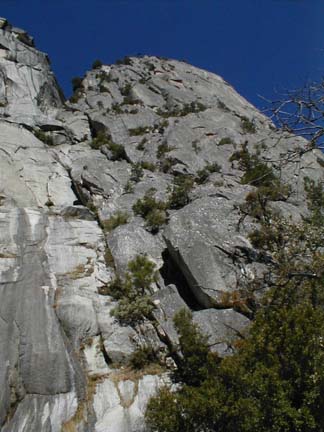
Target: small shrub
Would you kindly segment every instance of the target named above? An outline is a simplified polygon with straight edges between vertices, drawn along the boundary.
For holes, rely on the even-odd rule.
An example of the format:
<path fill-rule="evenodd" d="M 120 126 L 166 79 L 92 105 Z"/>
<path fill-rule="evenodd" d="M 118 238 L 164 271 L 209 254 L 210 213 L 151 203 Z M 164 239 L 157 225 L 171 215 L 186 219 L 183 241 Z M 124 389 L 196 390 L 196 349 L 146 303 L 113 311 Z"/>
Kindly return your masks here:
<path fill-rule="evenodd" d="M 308 177 L 304 177 L 304 188 L 306 193 L 307 201 L 307 206 L 311 213 L 310 217 L 307 219 L 312 223 L 321 226 L 324 222 L 324 186 L 323 182 L 319 181 L 317 183 L 313 180 Z"/>
<path fill-rule="evenodd" d="M 174 108 L 173 110 L 162 110 L 160 107 L 157 111 L 157 114 L 164 118 L 171 117 L 180 117 L 185 116 L 191 113 L 198 113 L 207 109 L 205 105 L 198 101 L 194 101 L 188 104 L 185 104 L 181 107 Z"/>
<path fill-rule="evenodd" d="M 132 88 L 132 87 L 130 83 L 126 83 L 125 86 L 120 89 L 121 94 L 124 96 L 130 96 Z"/>
<path fill-rule="evenodd" d="M 268 186 L 275 181 L 276 177 L 274 173 L 273 174 L 273 169 L 266 164 L 262 162 L 256 162 L 254 166 L 244 174 L 241 180 L 241 184 L 249 184 L 255 186 Z"/>
<path fill-rule="evenodd" d="M 146 256 L 139 255 L 129 262 L 127 271 L 123 279 L 117 276 L 109 285 L 108 288 L 110 293 L 116 300 L 120 300 L 117 306 L 111 313 L 123 324 L 134 324 L 143 320 L 144 317 L 150 317 L 154 307 L 149 295 L 150 289 L 153 282 L 155 282 L 156 278 L 155 264 L 149 260 Z"/>
<path fill-rule="evenodd" d="M 145 149 L 145 145 L 147 141 L 147 139 L 148 138 L 144 137 L 143 138 L 137 146 L 136 149 L 142 151 Z"/>
<path fill-rule="evenodd" d="M 253 122 L 246 117 L 242 117 L 241 120 L 241 127 L 244 133 L 248 133 L 252 134 L 256 133 L 256 128 Z"/>
<path fill-rule="evenodd" d="M 90 142 L 90 147 L 94 149 L 99 149 L 104 145 L 108 145 L 110 141 L 110 137 L 103 132 L 99 133 L 98 133 L 96 137 Z"/>
<path fill-rule="evenodd" d="M 92 69 L 98 69 L 102 66 L 102 62 L 98 59 L 97 59 L 93 62 L 92 67 Z"/>
<path fill-rule="evenodd" d="M 41 130 L 34 130 L 34 134 L 36 138 L 48 145 L 50 146 L 54 145 L 54 142 L 52 137 Z"/>
<path fill-rule="evenodd" d="M 112 216 L 108 219 L 103 221 L 102 223 L 104 230 L 109 232 L 121 225 L 127 224 L 128 222 L 129 216 L 126 212 L 118 211 L 117 213 Z"/>
<path fill-rule="evenodd" d="M 154 71 L 155 69 L 155 65 L 153 63 L 146 61 L 148 62 L 145 62 L 146 65 L 149 71 Z"/>
<path fill-rule="evenodd" d="M 164 224 L 166 220 L 166 210 L 167 206 L 165 202 L 159 201 L 155 198 L 155 194 L 156 190 L 152 188 L 147 191 L 142 199 L 138 199 L 133 206 L 134 213 L 141 216 L 145 219 L 147 227 L 153 232 L 155 233 L 159 230 L 160 226 Z"/>
<path fill-rule="evenodd" d="M 143 161 L 140 163 L 142 168 L 150 171 L 153 172 L 157 169 L 156 168 L 155 164 L 148 161 Z"/>
<path fill-rule="evenodd" d="M 268 208 L 268 201 L 286 201 L 290 193 L 291 188 L 287 185 L 283 185 L 278 179 L 275 179 L 271 186 L 261 186 L 254 191 L 249 192 L 246 196 L 245 203 L 240 206 L 242 212 L 251 216 L 261 221 L 267 219 L 271 218 L 271 213 Z"/>
<path fill-rule="evenodd" d="M 184 116 L 191 113 L 198 113 L 207 109 L 207 106 L 198 101 L 194 101 L 196 102 L 192 102 L 189 104 L 185 104 L 180 112 L 180 116 Z"/>
<path fill-rule="evenodd" d="M 218 144 L 220 146 L 224 145 L 233 144 L 233 140 L 229 137 L 225 137 L 221 139 Z"/>
<path fill-rule="evenodd" d="M 106 266 L 114 268 L 115 266 L 114 259 L 110 249 L 107 247 L 105 251 L 105 255 L 104 255 Z"/>
<path fill-rule="evenodd" d="M 161 123 L 160 121 L 158 132 L 161 134 L 163 134 L 165 130 L 169 125 L 169 123 L 167 119 L 164 119 Z"/>
<path fill-rule="evenodd" d="M 177 164 L 177 160 L 171 157 L 165 157 L 161 160 L 160 167 L 161 171 L 165 173 L 166 173 L 170 172 L 171 168 L 175 165 Z"/>
<path fill-rule="evenodd" d="M 137 163 L 132 165 L 130 180 L 136 183 L 140 181 L 144 174 L 144 171 L 142 166 L 141 163 Z"/>
<path fill-rule="evenodd" d="M 52 198 L 47 198 L 49 199 L 45 202 L 45 206 L 49 207 L 53 207 L 54 206 L 54 202 L 50 199 Z"/>
<path fill-rule="evenodd" d="M 129 360 L 129 363 L 132 368 L 136 370 L 140 370 L 145 368 L 147 366 L 152 363 L 156 363 L 158 360 L 155 352 L 152 346 L 143 346 L 145 347 L 141 347 L 134 352 L 131 356 Z"/>
<path fill-rule="evenodd" d="M 143 295 L 139 297 L 130 295 L 130 297 L 123 297 L 119 302 L 118 306 L 111 311 L 112 315 L 116 318 L 123 324 L 128 325 L 132 325 L 142 321 L 145 317 L 150 318 L 152 312 L 154 307 L 149 295 Z"/>
<path fill-rule="evenodd" d="M 122 109 L 120 104 L 116 103 L 114 103 L 111 108 L 112 108 L 113 111 L 117 114 L 122 114 L 124 113 L 123 109 Z"/>
<path fill-rule="evenodd" d="M 207 344 L 208 338 L 199 331 L 197 324 L 193 324 L 191 312 L 186 309 L 181 309 L 174 317 L 174 323 L 179 335 L 179 339 L 182 356 L 177 359 L 177 368 L 173 375 L 173 380 L 195 386 L 201 384 L 202 381 L 206 374 L 206 366 L 208 362 L 209 351 L 208 342 Z"/>
<path fill-rule="evenodd" d="M 128 159 L 124 146 L 120 144 L 115 143 L 111 141 L 108 145 L 108 147 L 112 154 L 111 159 L 111 160 L 116 161 L 124 160 L 128 161 Z"/>
<path fill-rule="evenodd" d="M 117 59 L 115 63 L 117 64 L 115 65 L 132 65 L 132 60 L 129 56 L 125 56 L 125 57 L 121 59 Z"/>
<path fill-rule="evenodd" d="M 272 186 L 273 182 L 276 181 L 276 176 L 273 171 L 272 167 L 270 167 L 259 158 L 259 154 L 257 153 L 251 155 L 248 150 L 247 143 L 244 143 L 239 151 L 234 152 L 230 158 L 230 162 L 238 161 L 240 170 L 241 169 L 245 172 L 241 180 L 241 184 L 250 184 L 257 187 L 262 186 Z"/>
<path fill-rule="evenodd" d="M 136 127 L 138 128 L 133 128 L 128 131 L 130 136 L 137 136 L 144 135 L 147 131 L 148 133 L 148 128 L 146 127 Z"/>
<path fill-rule="evenodd" d="M 128 96 L 124 96 L 123 100 L 122 105 L 133 105 L 142 104 L 142 103 L 139 99 L 135 99 L 130 95 Z M 134 111 L 136 111 L 135 113 L 139 112 L 137 111 L 139 110 L 133 110 L 129 113 L 134 113 Z"/>
<path fill-rule="evenodd" d="M 73 95 L 69 98 L 69 101 L 72 103 L 76 103 L 80 100 L 82 96 L 82 92 L 81 89 L 79 89 L 75 91 Z"/>
<path fill-rule="evenodd" d="M 167 216 L 165 210 L 159 209 L 154 209 L 148 213 L 145 220 L 146 220 L 146 224 L 149 228 L 152 233 L 157 233 L 159 230 L 161 226 L 165 224 L 167 220 Z"/>
<path fill-rule="evenodd" d="M 221 170 L 221 166 L 215 162 L 216 163 L 211 164 L 207 164 L 204 168 L 198 171 L 197 172 L 196 182 L 199 184 L 201 184 L 205 183 L 208 179 L 211 173 L 220 172 Z"/>
<path fill-rule="evenodd" d="M 165 154 L 173 150 L 173 147 L 171 147 L 166 143 L 168 142 L 163 142 L 158 146 L 157 153 L 156 155 L 158 159 L 159 159 L 165 156 Z"/>
<path fill-rule="evenodd" d="M 99 92 L 102 93 L 109 93 L 109 90 L 104 84 L 100 83 L 99 86 Z"/>
<path fill-rule="evenodd" d="M 126 184 L 124 190 L 124 192 L 128 194 L 129 193 L 133 193 L 134 191 L 134 187 L 133 183 L 129 180 Z"/>
<path fill-rule="evenodd" d="M 83 85 L 82 83 L 83 79 L 80 77 L 74 77 L 72 80 L 72 84 L 73 92 L 75 92 L 80 89 L 83 89 Z"/>
<path fill-rule="evenodd" d="M 179 209 L 187 205 L 190 201 L 189 194 L 193 187 L 194 183 L 194 177 L 190 175 L 183 174 L 175 177 L 173 186 L 171 194 L 168 203 L 168 207 L 172 209 Z"/>
<path fill-rule="evenodd" d="M 103 145 L 107 146 L 111 153 L 111 155 L 110 159 L 114 161 L 121 160 L 128 160 L 124 147 L 120 144 L 114 143 L 109 135 L 106 135 L 103 131 L 102 133 L 98 133 L 97 137 L 94 138 L 90 143 L 91 148 L 96 149 L 100 149 Z"/>

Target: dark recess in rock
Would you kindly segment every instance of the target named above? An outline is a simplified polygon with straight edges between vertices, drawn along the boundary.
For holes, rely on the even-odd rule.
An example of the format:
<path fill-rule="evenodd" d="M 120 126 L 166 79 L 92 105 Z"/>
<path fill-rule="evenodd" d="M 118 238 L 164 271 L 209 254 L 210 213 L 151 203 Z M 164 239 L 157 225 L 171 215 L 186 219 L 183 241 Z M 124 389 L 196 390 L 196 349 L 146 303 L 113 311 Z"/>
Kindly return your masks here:
<path fill-rule="evenodd" d="M 203 306 L 201 306 L 192 292 L 187 282 L 185 277 L 176 263 L 172 258 L 167 249 L 162 253 L 162 257 L 164 262 L 163 267 L 159 270 L 166 286 L 171 284 L 175 285 L 180 295 L 185 302 L 191 310 L 197 311 L 205 309 Z"/>

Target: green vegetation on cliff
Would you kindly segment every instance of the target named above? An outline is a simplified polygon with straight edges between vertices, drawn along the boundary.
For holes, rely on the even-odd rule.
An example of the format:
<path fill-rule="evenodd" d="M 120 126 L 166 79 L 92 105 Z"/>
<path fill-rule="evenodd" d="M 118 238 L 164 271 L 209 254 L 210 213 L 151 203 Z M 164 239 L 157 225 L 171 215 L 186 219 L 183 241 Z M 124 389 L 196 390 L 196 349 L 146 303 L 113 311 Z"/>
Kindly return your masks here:
<path fill-rule="evenodd" d="M 182 312 L 175 317 L 175 324 L 179 334 L 181 354 L 177 361 L 178 368 L 173 376 L 174 382 L 178 384 L 177 391 L 163 389 L 149 402 L 146 418 L 152 431 L 161 432 L 256 432 L 319 432 L 324 430 L 324 316 L 324 256 L 322 248 L 324 237 L 324 228 L 317 223 L 324 207 L 316 192 L 320 186 L 306 181 L 310 217 L 299 223 L 294 224 L 273 214 L 269 217 L 259 217 L 260 223 L 259 229 L 251 233 L 251 241 L 264 253 L 271 257 L 272 262 L 266 275 L 267 284 L 263 287 L 265 292 L 256 309 L 255 318 L 246 337 L 237 341 L 235 355 L 222 359 L 209 351 L 206 338 L 202 336 L 188 313 Z M 260 288 L 260 281 L 255 281 L 255 288 Z"/>

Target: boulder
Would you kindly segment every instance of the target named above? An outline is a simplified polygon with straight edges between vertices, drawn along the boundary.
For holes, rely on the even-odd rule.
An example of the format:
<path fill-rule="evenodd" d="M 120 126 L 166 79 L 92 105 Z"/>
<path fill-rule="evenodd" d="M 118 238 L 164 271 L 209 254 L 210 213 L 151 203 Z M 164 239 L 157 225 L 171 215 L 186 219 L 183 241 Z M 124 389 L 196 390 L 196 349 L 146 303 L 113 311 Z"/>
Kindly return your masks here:
<path fill-rule="evenodd" d="M 224 309 L 222 310 L 210 309 L 198 311 L 193 312 L 193 322 L 197 324 L 202 333 L 208 337 L 208 344 L 213 352 L 215 352 L 222 357 L 233 354 L 235 341 L 245 336 L 246 336 L 250 322 L 250 320 L 241 314 L 232 309 Z"/>

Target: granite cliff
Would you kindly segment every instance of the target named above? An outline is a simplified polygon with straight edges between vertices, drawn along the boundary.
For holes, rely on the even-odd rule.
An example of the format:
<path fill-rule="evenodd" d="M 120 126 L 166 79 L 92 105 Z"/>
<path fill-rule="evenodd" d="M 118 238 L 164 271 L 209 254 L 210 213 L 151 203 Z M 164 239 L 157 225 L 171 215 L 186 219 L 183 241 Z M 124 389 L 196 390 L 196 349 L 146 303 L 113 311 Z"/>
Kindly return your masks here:
<path fill-rule="evenodd" d="M 178 342 L 172 316 L 181 308 L 191 308 L 194 320 L 209 337 L 211 348 L 224 357 L 232 352 L 232 341 L 248 328 L 254 305 L 238 302 L 237 295 L 264 271 L 271 257 L 261 254 L 251 243 L 249 235 L 259 221 L 245 210 L 246 200 L 257 187 L 255 180 L 248 181 L 242 155 L 247 156 L 262 167 L 266 166 L 287 190 L 269 203 L 280 215 L 297 220 L 306 214 L 304 179 L 324 180 L 324 157 L 319 150 L 309 148 L 306 141 L 296 136 L 284 134 L 219 76 L 178 61 L 147 56 L 127 58 L 108 66 L 98 63 L 82 78 L 74 80 L 74 96 L 66 102 L 51 70 L 47 56 L 35 49 L 32 37 L 0 18 L 0 387 L 0 429 L 4 432 L 69 432 L 139 432 L 145 430 L 143 417 L 148 399 L 162 385 L 169 383 L 168 369 L 174 367 L 174 354 Z M 130 266 L 140 255 L 156 272 L 143 295 L 153 308 L 146 318 L 123 320 L 118 318 L 118 298 L 111 288 L 116 279 L 130 278 Z M 149 346 L 161 364 L 134 371 L 129 364 L 135 352 Z"/>

